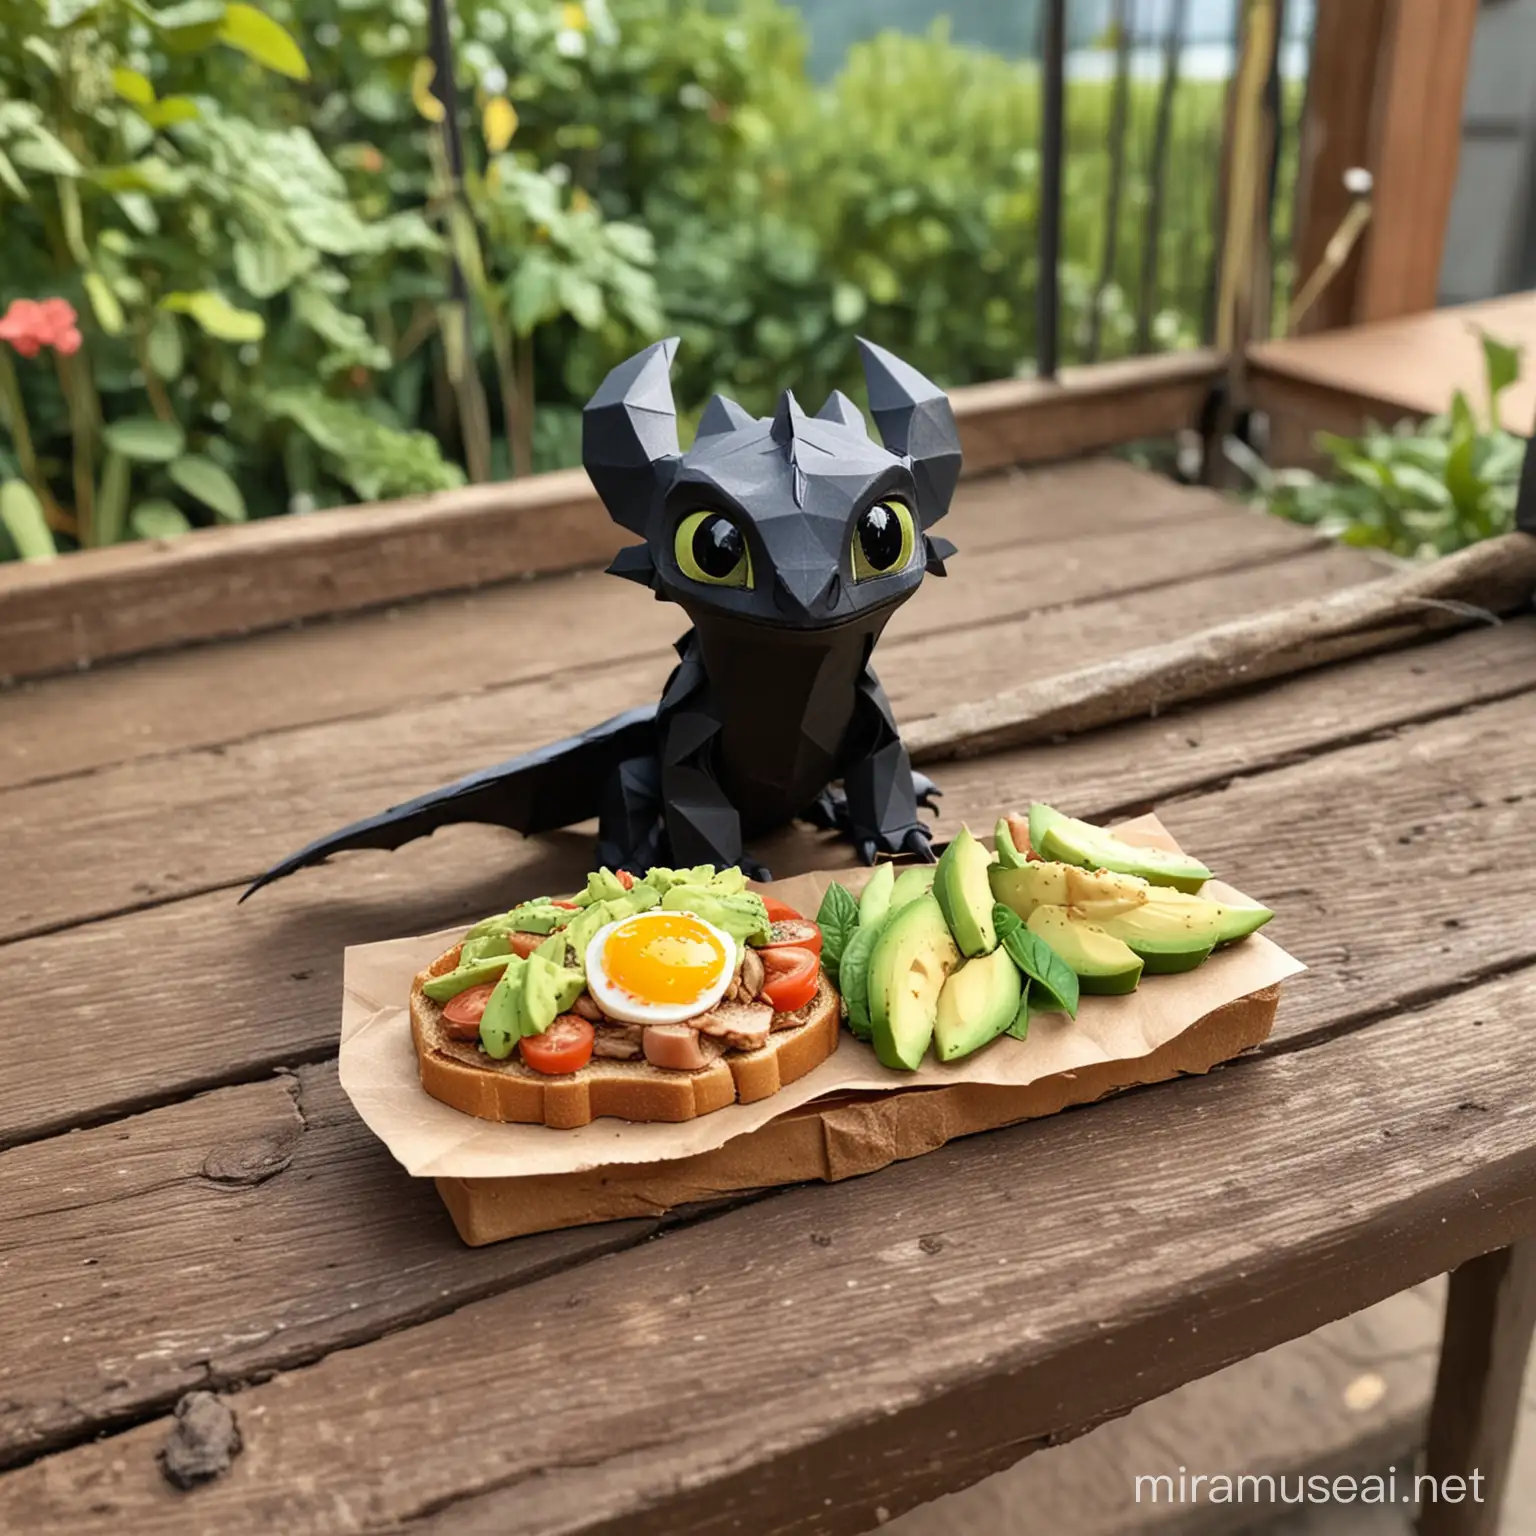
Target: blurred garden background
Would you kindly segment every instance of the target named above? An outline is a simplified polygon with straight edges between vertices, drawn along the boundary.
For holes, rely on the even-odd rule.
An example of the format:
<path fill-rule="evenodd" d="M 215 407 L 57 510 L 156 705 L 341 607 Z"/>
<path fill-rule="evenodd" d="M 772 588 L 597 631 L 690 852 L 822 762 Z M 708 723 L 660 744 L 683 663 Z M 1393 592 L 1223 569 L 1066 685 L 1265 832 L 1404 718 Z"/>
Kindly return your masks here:
<path fill-rule="evenodd" d="M 836 385 L 860 397 L 854 335 L 875 338 L 947 386 L 1030 375 L 1035 367 L 1041 161 L 1040 0 L 458 0 L 434 49 L 431 0 L 0 0 L 0 558 L 30 557 L 576 465 L 581 404 L 612 365 L 660 334 L 681 334 L 674 389 L 686 418 L 719 389 L 761 414 L 786 382 L 815 401 Z M 1214 338 L 1224 144 L 1243 8 L 1239 0 L 1070 0 L 1067 35 L 1059 353 L 1066 364 L 1190 347 Z M 1275 476 L 1236 445 L 1250 491 L 1283 513 L 1404 554 L 1441 552 L 1507 525 L 1521 445 L 1462 403 L 1424 431 L 1325 444 L 1337 474 Z M 1312 0 L 1287 0 L 1267 85 L 1277 140 L 1267 176 L 1274 325 L 1281 330 L 1294 282 L 1290 237 L 1313 14 Z"/>
<path fill-rule="evenodd" d="M 24 303 L 0 356 L 0 480 L 32 489 L 49 544 L 60 549 L 426 491 L 577 463 L 580 405 L 611 365 L 659 333 L 680 333 L 675 392 L 687 412 L 721 388 L 759 412 L 786 381 L 810 398 L 857 383 L 853 335 L 880 340 L 947 385 L 1028 374 L 1033 369 L 1040 120 L 1037 5 L 858 4 L 858 0 L 461 0 L 452 17 L 457 136 L 451 136 L 431 57 L 429 0 L 272 0 L 260 8 L 224 0 L 0 0 L 0 305 L 62 297 L 78 314 L 78 346 L 53 347 Z M 1107 0 L 1070 6 L 1062 292 L 1062 359 L 1102 359 L 1196 344 L 1210 328 L 1223 112 L 1239 7 L 1227 0 Z M 1310 7 L 1289 5 L 1281 61 L 1288 124 L 1300 108 Z M 1296 135 L 1283 131 L 1274 194 L 1277 271 L 1284 271 Z M 0 555 L 40 541 L 12 495 Z M 462 145 L 462 197 L 453 194 L 453 137 Z"/>

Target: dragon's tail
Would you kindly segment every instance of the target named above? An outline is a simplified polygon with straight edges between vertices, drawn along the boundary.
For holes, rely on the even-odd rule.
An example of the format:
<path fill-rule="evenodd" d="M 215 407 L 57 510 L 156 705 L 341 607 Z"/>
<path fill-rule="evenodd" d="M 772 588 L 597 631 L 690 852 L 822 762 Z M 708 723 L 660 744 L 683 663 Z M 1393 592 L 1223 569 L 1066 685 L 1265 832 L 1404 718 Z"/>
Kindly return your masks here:
<path fill-rule="evenodd" d="M 505 826 L 528 835 L 565 826 L 598 814 L 603 788 L 613 770 L 626 759 L 655 753 L 655 705 L 645 705 L 620 714 L 583 733 L 475 773 L 316 840 L 262 874 L 241 896 L 241 901 L 265 885 L 343 850 L 363 848 L 393 849 L 451 823 L 474 822 Z"/>

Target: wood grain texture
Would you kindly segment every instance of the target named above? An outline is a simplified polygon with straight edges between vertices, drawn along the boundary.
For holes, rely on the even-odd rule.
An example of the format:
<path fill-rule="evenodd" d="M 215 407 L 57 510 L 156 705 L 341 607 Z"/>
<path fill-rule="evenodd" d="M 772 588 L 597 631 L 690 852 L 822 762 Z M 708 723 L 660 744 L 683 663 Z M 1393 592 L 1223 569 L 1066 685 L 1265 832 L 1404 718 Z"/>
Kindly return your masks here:
<path fill-rule="evenodd" d="M 1474 545 L 1429 566 L 1409 567 L 1378 580 L 1286 604 L 1270 603 L 1261 611 L 1169 642 L 1120 652 L 1104 662 L 1027 683 L 980 700 L 967 700 L 923 721 L 904 736 L 915 761 L 928 763 L 1078 731 L 1313 668 L 1357 654 L 1386 649 L 1503 614 L 1528 612 L 1536 586 L 1536 537 L 1515 532 Z"/>
<path fill-rule="evenodd" d="M 1295 201 L 1295 288 L 1299 288 L 1323 262 L 1326 248 L 1354 200 L 1342 182 L 1345 172 L 1370 162 L 1373 99 L 1389 0 L 1318 0 L 1314 15 L 1312 51 L 1300 135 Z M 1349 325 L 1355 318 L 1355 303 L 1361 263 L 1358 245 L 1300 322 L 1302 332 L 1326 331 Z"/>
<path fill-rule="evenodd" d="M 185 1362 L 204 1361 L 215 1384 L 296 1361 L 425 1315 L 435 1285 L 464 1300 L 451 1263 L 424 1258 L 425 1291 L 413 1255 L 455 1246 L 444 1224 L 409 1238 L 377 1216 L 396 1190 L 413 1194 L 399 1221 L 411 1222 L 427 1195 L 404 1178 L 341 1099 L 330 1067 L 302 1069 L 296 1083 L 253 1083 L 0 1155 L 0 1186 L 18 1193 L 6 1230 L 12 1303 L 0 1319 L 0 1361 L 16 1362 L 0 1385 L 15 1414 L 9 1429 L 0 1410 L 0 1459 L 170 1398 L 191 1384 Z M 1168 825 L 1226 870 L 1261 868 L 1255 890 L 1281 905 L 1275 935 L 1315 967 L 1283 989 L 1286 1048 L 1465 991 L 1471 978 L 1536 960 L 1536 930 L 1510 916 L 1536 907 L 1536 876 L 1516 851 L 1531 844 L 1536 771 L 1523 747 L 1533 706 L 1522 698 L 1166 806 Z M 191 1055 L 201 1050 L 206 1072 L 261 1029 L 260 1000 L 278 993 L 264 935 L 254 935 L 255 964 L 238 938 L 189 936 L 183 964 L 210 972 L 194 989 L 220 1026 L 203 1037 L 189 1032 L 186 1012 L 151 994 L 138 1008 L 121 985 L 102 998 L 96 1020 L 76 1008 L 72 1033 L 108 1063 L 133 1072 L 129 1054 L 102 1046 L 129 1033 L 137 1042 L 130 1058 L 156 1067 L 162 1088 L 183 1094 Z M 186 1168 L 272 1171 L 226 1206 L 222 1190 L 172 1172 Z M 39 1081 L 37 1055 L 22 1043 L 5 1079 L 18 1088 Z M 160 1348 L 165 1279 L 178 1295 L 173 1348 Z M 334 1037 L 335 982 L 328 984 L 314 1030 L 322 1042 Z M 377 1290 L 375 1311 L 356 1321 L 343 1303 Z M 60 1189 L 84 1194 L 89 1214 L 74 1221 Z M 190 1269 L 180 1258 L 183 1231 L 201 1235 Z M 1487 806 L 1488 782 L 1526 798 Z M 58 1108 L 77 1113 L 84 1096 L 77 1085 Z M 110 1167 L 107 1203 L 88 1204 Z M 89 1255 L 117 1268 L 98 1274 L 80 1264 Z M 68 1326 L 45 1328 L 51 1311 L 69 1315 Z M 87 983 L 111 971 L 88 964 Z M 1319 871 L 1351 869 L 1349 882 Z M 284 1329 L 257 1326 L 278 1316 Z"/>
<path fill-rule="evenodd" d="M 1443 1285 L 1437 1281 L 1398 1294 L 1371 1308 L 1189 1384 L 984 1482 L 901 1515 L 880 1528 L 889 1536 L 1188 1536 L 1235 1529 L 1223 1520 L 1193 1526 L 1188 1518 L 1222 1514 L 1220 1506 L 1152 1508 L 1145 1493 L 1138 1502 L 1135 1474 L 1177 1476 L 1178 1467 L 1220 1469 L 1228 1475 L 1294 1479 L 1318 1471 L 1408 1465 L 1422 1442 L 1438 1347 Z M 1369 1372 L 1384 1388 L 1378 1401 L 1364 1408 L 1350 1390 Z"/>
<path fill-rule="evenodd" d="M 572 470 L 408 500 L 200 532 L 185 540 L 132 543 L 47 564 L 11 563 L 0 571 L 0 677 L 35 676 L 194 640 L 267 629 L 300 620 L 528 575 L 604 564 L 626 539 L 597 500 L 583 471 Z M 1008 382 L 954 391 L 952 396 L 968 473 L 1096 451 L 1141 435 L 1166 435 L 1193 423 L 1217 365 L 1213 353 L 1193 352 L 1078 369 L 1051 387 Z"/>
<path fill-rule="evenodd" d="M 687 623 L 680 611 L 627 582 L 588 571 L 439 598 L 224 644 L 194 647 L 0 691 L 0 788 L 193 747 L 214 746 L 260 734 L 610 665 L 616 654 L 664 656 Z M 1227 566 L 1309 547 L 1303 530 L 1246 514 L 1220 498 L 1107 460 L 988 477 L 963 484 L 944 528 L 960 549 L 947 582 L 932 581 L 894 619 L 893 638 L 942 627 L 963 608 L 971 583 L 989 581 L 991 555 L 1024 545 L 1008 563 L 1013 611 L 1068 603 L 1211 569 L 1213 559 Z M 1053 580 L 1040 582 L 1038 569 L 1049 559 Z"/>
<path fill-rule="evenodd" d="M 356 1116 L 328 1065 L 199 1097 L 92 1131 L 23 1148 L 0 1157 L 6 1307 L 0 1322 L 0 1466 L 173 1401 L 180 1393 L 307 1361 L 591 1257 L 638 1243 L 660 1224 L 635 1220 L 470 1250 L 460 1244 L 429 1180 L 410 1180 Z"/>
<path fill-rule="evenodd" d="M 589 860 L 590 836 L 580 831 L 526 843 L 511 834 L 463 825 L 389 855 L 363 854 L 299 875 L 240 908 L 223 890 L 0 948 L 0 996 L 26 998 L 36 1015 L 72 1020 L 65 1033 L 14 1030 L 0 1059 L 0 1144 L 27 1139 L 334 1051 L 343 947 L 466 923 L 517 898 L 579 884 Z M 1092 818 L 1166 803 L 1346 742 L 1486 701 L 1534 681 L 1524 661 L 1536 648 L 1536 621 L 1334 668 L 1257 693 L 1079 739 L 946 765 L 939 831 L 950 834 L 964 821 L 988 831 L 999 811 L 1040 797 Z M 1341 945 L 1330 904 L 1337 881 L 1320 879 L 1314 859 L 1339 868 L 1347 854 L 1309 841 L 1289 862 L 1282 855 L 1312 818 L 1309 796 L 1327 795 L 1328 766 L 1269 808 L 1261 777 L 1252 792 L 1235 783 L 1216 798 L 1241 810 L 1237 832 L 1222 830 L 1221 870 L 1280 909 L 1280 937 L 1316 962 Z M 1395 776 L 1395 753 L 1412 754 L 1416 733 L 1344 757 L 1363 820 L 1342 845 L 1350 858 L 1400 855 L 1393 873 L 1406 873 L 1420 853 L 1374 815 L 1373 775 Z M 1443 828 L 1476 863 L 1492 866 L 1504 857 L 1523 802 L 1505 807 L 1501 797 L 1520 788 L 1502 783 L 1470 792 L 1484 804 Z M 1483 942 L 1506 943 L 1519 932 L 1500 919 L 1500 892 L 1475 883 L 1476 922 L 1444 933 L 1462 970 L 1482 963 Z M 798 828 L 762 850 L 779 875 L 851 862 L 848 846 Z M 1311 976 L 1288 987 L 1280 1033 L 1325 1028 L 1339 993 Z M 1440 769 L 1414 778 L 1384 812 L 1426 827 L 1442 810 Z M 1166 812 L 1198 852 L 1215 843 L 1197 795 Z M 194 1029 L 166 999 L 171 991 L 199 997 L 219 1029 Z M 1408 942 L 1409 930 L 1379 923 L 1367 892 L 1358 918 L 1388 941 Z M 127 1029 L 138 1044 L 132 1052 L 103 1048 Z M 1449 719 L 1442 728 L 1458 741 L 1466 722 Z"/>
<path fill-rule="evenodd" d="M 13 860 L 12 877 L 0 887 L 0 939 L 13 938 L 246 880 L 316 835 L 658 695 L 674 658 L 659 654 L 566 675 L 557 686 L 542 676 L 496 691 L 240 741 L 226 748 L 135 761 L 78 779 L 51 780 L 0 793 L 0 840 Z M 1352 585 L 1370 571 L 1343 549 L 1316 549 L 1297 557 L 1060 609 L 1018 613 L 1017 580 L 978 583 L 960 624 L 954 608 L 945 631 L 892 638 L 879 649 L 881 671 L 898 718 L 910 722 L 958 698 L 983 699 L 1017 677 L 1022 658 L 1045 674 L 1116 654 L 1134 643 L 1182 635 L 1228 617 L 1324 588 Z"/>
<path fill-rule="evenodd" d="M 1355 316 L 1360 322 L 1384 319 L 1433 309 L 1459 157 L 1462 103 L 1479 0 L 1390 0 L 1373 102 L 1373 216 L 1364 238 Z"/>
<path fill-rule="evenodd" d="M 1496 1536 L 1520 1417 L 1522 1385 L 1536 1321 L 1536 1239 L 1526 1235 L 1517 1243 L 1474 1258 L 1452 1273 L 1447 1295 L 1444 1334 L 1430 1418 L 1424 1470 L 1449 1497 L 1425 1502 L 1418 1523 L 1419 1536 Z"/>
<path fill-rule="evenodd" d="M 0 1525 L 92 1533 L 156 1527 L 299 1533 L 386 1530 L 408 1520 L 433 1533 L 854 1531 L 1016 1460 L 1021 1448 L 1092 1424 L 1241 1356 L 1298 1335 L 1509 1239 L 1536 1218 L 1536 1037 L 1525 1023 L 1536 1004 L 1536 971 L 1454 994 L 1431 1009 L 1301 1053 L 1240 1063 L 1215 1074 L 978 1139 L 847 1185 L 793 1191 L 286 1374 L 231 1398 L 246 1447 L 228 1475 L 179 1500 L 154 1467 L 164 1419 L 0 1477 Z"/>
<path fill-rule="evenodd" d="M 1486 411 L 1485 369 L 1477 329 L 1485 329 L 1499 340 L 1529 348 L 1536 342 L 1536 293 L 1524 293 L 1313 335 L 1257 343 L 1249 352 L 1249 378 L 1259 403 L 1306 414 L 1321 406 L 1331 412 L 1354 400 L 1362 412 L 1388 424 L 1402 416 L 1425 416 L 1448 410 L 1454 389 L 1461 389 L 1479 410 Z M 1536 380 L 1527 376 L 1500 396 L 1500 416 L 1505 429 L 1526 436 L 1536 416 Z M 1285 395 L 1266 392 L 1266 381 L 1312 387 L 1314 392 Z M 1333 425 L 1346 425 L 1350 418 L 1332 417 Z M 1326 417 L 1314 425 L 1330 426 Z"/>

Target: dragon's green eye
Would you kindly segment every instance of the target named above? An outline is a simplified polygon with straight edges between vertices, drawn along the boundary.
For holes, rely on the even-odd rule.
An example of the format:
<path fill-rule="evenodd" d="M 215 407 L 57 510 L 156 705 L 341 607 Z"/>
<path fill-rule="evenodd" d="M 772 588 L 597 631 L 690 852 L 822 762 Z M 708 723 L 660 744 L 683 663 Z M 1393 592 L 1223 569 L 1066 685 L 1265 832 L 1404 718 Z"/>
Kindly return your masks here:
<path fill-rule="evenodd" d="M 903 570 L 913 557 L 915 535 L 911 511 L 902 501 L 888 499 L 871 505 L 860 515 L 855 526 L 852 543 L 854 580 L 861 581 Z"/>
<path fill-rule="evenodd" d="M 753 584 L 750 554 L 743 532 L 731 518 L 719 512 L 703 510 L 689 514 L 679 525 L 675 538 L 674 552 L 679 568 L 691 579 L 705 584 L 750 589 Z"/>

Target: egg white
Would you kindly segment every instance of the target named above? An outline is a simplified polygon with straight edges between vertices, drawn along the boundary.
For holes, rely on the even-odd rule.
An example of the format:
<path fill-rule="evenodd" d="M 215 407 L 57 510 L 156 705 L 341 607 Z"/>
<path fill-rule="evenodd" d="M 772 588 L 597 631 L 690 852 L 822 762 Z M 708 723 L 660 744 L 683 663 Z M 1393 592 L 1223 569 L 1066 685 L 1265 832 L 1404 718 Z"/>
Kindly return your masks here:
<path fill-rule="evenodd" d="M 584 961 L 588 989 L 604 1014 L 614 1019 L 633 1024 L 666 1024 L 682 1022 L 706 1012 L 721 1000 L 734 978 L 737 961 L 737 947 L 731 936 L 695 914 L 686 914 L 721 942 L 724 954 L 721 976 L 692 1000 L 673 1004 L 648 1002 L 621 988 L 609 978 L 603 968 L 603 951 L 610 935 L 621 926 L 644 923 L 651 913 L 641 913 L 609 923 L 598 931 L 589 942 Z"/>

